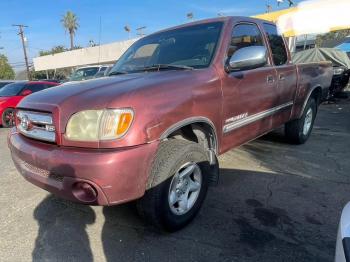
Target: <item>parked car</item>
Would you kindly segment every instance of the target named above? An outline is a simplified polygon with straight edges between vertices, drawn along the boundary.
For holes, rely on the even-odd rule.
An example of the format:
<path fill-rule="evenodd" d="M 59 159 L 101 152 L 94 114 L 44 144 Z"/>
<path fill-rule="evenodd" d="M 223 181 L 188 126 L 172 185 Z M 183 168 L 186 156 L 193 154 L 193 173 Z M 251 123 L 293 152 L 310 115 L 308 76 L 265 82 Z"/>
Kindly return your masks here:
<path fill-rule="evenodd" d="M 9 84 L 0 89 L 0 124 L 4 127 L 10 127 L 13 125 L 15 108 L 20 101 L 26 96 L 31 94 L 48 88 L 59 84 L 51 82 L 27 81 L 23 81 Z"/>
<path fill-rule="evenodd" d="M 69 79 L 69 81 L 81 81 L 104 76 L 105 71 L 108 70 L 109 66 L 107 65 L 99 65 L 97 66 L 91 66 L 81 67 L 75 70 L 72 74 Z"/>
<path fill-rule="evenodd" d="M 4 86 L 6 85 L 14 82 L 14 80 L 0 80 L 0 89 Z"/>
<path fill-rule="evenodd" d="M 94 78 L 98 78 L 108 76 L 109 73 L 113 66 L 107 66 L 106 69 L 102 70 L 104 71 L 99 71 L 94 77 Z"/>
<path fill-rule="evenodd" d="M 338 233 L 336 247 L 335 262 L 350 262 L 350 203 L 348 203 L 344 208 L 342 212 L 338 230 Z"/>
<path fill-rule="evenodd" d="M 301 144 L 306 142 L 310 135 L 320 102 L 326 97 L 332 78 L 333 70 L 330 62 L 313 63 L 297 65 L 293 64 L 285 41 L 277 32 L 276 26 L 270 22 L 251 18 L 235 17 L 220 17 L 179 26 L 146 36 L 136 42 L 125 52 L 112 69 L 108 77 L 77 83 L 67 83 L 61 87 L 29 96 L 20 103 L 16 117 L 16 128 L 11 131 L 8 140 L 14 163 L 21 174 L 32 183 L 61 197 L 84 204 L 99 205 L 113 205 L 136 200 L 139 213 L 147 220 L 159 227 L 171 231 L 180 229 L 192 220 L 201 207 L 207 193 L 208 185 L 217 183 L 219 174 L 217 156 L 285 124 L 286 136 L 292 143 Z"/>

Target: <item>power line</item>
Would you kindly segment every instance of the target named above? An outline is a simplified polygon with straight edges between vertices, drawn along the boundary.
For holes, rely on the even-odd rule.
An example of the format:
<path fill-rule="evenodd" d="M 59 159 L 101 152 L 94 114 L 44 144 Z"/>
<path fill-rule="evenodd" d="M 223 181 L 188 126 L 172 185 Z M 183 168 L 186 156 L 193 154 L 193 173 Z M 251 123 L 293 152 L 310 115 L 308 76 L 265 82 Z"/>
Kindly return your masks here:
<path fill-rule="evenodd" d="M 25 39 L 24 32 L 23 28 L 29 27 L 28 26 L 21 24 L 15 24 L 11 26 L 18 27 L 19 31 L 18 35 L 20 35 L 22 43 L 24 55 L 26 67 L 27 72 L 27 76 L 28 80 L 31 80 L 30 74 L 30 70 L 28 60 L 26 48 L 25 43 Z"/>
<path fill-rule="evenodd" d="M 13 66 L 20 65 L 25 65 L 25 63 L 24 62 L 20 63 L 7 63 Z"/>

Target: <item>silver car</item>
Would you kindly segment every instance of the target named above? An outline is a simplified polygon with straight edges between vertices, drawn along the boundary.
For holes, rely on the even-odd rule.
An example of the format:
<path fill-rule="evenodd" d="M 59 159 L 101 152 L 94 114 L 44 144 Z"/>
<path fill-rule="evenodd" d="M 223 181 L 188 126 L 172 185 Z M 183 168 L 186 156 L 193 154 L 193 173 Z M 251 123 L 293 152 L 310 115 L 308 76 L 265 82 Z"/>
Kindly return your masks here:
<path fill-rule="evenodd" d="M 335 261 L 336 262 L 350 262 L 350 201 L 344 208 L 341 217 L 339 225 L 336 248 Z"/>

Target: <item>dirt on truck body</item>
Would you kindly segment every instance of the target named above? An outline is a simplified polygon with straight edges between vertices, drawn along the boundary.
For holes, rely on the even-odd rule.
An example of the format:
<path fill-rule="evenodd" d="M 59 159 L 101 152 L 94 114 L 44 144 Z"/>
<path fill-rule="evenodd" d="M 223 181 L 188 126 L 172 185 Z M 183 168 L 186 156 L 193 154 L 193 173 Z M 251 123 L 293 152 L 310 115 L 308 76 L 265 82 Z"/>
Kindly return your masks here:
<path fill-rule="evenodd" d="M 217 156 L 283 125 L 289 141 L 298 145 L 306 142 L 311 133 L 318 106 L 326 96 L 331 82 L 333 71 L 330 62 L 293 65 L 284 39 L 277 32 L 276 26 L 266 21 L 243 17 L 222 17 L 188 24 L 165 30 L 142 38 L 129 48 L 111 70 L 107 78 L 67 84 L 29 96 L 19 104 L 16 114 L 16 127 L 10 132 L 8 140 L 14 162 L 21 174 L 30 182 L 61 197 L 84 204 L 99 205 L 112 205 L 137 200 L 138 213 L 155 225 L 170 231 L 182 228 L 193 219 L 203 203 L 209 185 L 217 183 L 219 175 Z"/>

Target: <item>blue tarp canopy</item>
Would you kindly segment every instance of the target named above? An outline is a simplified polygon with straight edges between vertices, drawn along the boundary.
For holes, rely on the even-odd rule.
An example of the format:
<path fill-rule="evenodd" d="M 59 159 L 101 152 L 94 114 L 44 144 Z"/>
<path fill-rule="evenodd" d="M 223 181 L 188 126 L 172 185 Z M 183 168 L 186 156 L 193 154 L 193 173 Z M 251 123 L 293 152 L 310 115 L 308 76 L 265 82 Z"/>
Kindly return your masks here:
<path fill-rule="evenodd" d="M 349 52 L 350 52 L 350 40 L 348 40 L 349 42 L 345 42 L 335 47 L 335 48 L 348 53 Z"/>

